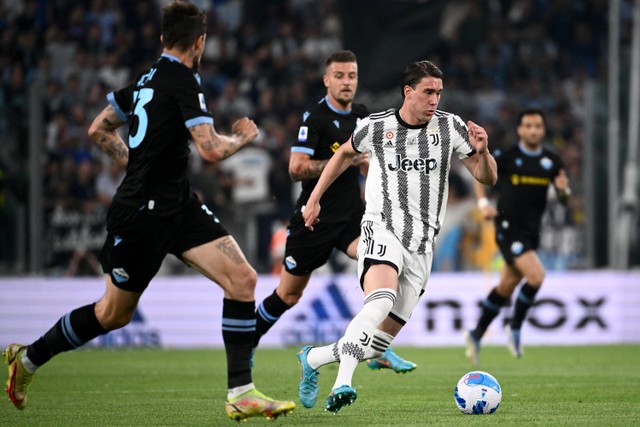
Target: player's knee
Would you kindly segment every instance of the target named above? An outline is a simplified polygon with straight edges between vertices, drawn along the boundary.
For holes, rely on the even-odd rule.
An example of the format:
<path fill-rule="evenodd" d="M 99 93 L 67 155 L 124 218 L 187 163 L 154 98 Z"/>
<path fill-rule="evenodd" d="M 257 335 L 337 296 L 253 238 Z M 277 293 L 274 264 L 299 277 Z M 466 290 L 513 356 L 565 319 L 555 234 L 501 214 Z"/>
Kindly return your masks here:
<path fill-rule="evenodd" d="M 231 286 L 235 298 L 242 300 L 252 300 L 255 291 L 257 280 L 257 272 L 252 267 L 245 263 L 244 268 L 240 269 L 233 274 L 231 278 Z"/>
<path fill-rule="evenodd" d="M 499 296 L 505 298 L 509 298 L 513 293 L 518 283 L 516 281 L 515 283 L 509 282 L 500 282 L 496 287 L 496 291 Z"/>
<path fill-rule="evenodd" d="M 287 292 L 282 298 L 281 296 L 282 301 L 290 307 L 294 306 L 298 303 L 302 296 L 302 290 L 298 291 L 300 292 Z"/>
<path fill-rule="evenodd" d="M 133 316 L 134 311 L 130 311 L 120 312 L 110 311 L 112 312 L 105 312 L 102 316 L 98 317 L 99 322 L 106 331 L 110 331 L 118 329 L 123 327 L 130 323 Z"/>
<path fill-rule="evenodd" d="M 527 282 L 533 287 L 538 288 L 541 286 L 544 280 L 545 276 L 545 272 L 544 270 L 540 270 L 529 274 L 526 278 Z"/>

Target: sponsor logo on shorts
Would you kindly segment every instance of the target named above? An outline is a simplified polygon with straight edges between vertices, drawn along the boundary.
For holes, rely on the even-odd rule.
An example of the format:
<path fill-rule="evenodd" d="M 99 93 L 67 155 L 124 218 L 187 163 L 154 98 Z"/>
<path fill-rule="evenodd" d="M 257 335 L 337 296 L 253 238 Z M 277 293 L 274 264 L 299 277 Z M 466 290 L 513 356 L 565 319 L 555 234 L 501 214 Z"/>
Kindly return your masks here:
<path fill-rule="evenodd" d="M 518 241 L 514 241 L 511 245 L 511 250 L 512 254 L 517 255 L 521 254 L 523 252 L 524 246 L 522 242 Z"/>
<path fill-rule="evenodd" d="M 112 274 L 117 283 L 123 283 L 129 280 L 129 276 L 127 272 L 122 268 L 115 268 L 112 270 Z"/>
<path fill-rule="evenodd" d="M 287 256 L 289 257 L 286 257 L 285 262 L 288 269 L 291 270 L 295 269 L 297 267 L 297 263 L 295 259 L 291 256 Z"/>

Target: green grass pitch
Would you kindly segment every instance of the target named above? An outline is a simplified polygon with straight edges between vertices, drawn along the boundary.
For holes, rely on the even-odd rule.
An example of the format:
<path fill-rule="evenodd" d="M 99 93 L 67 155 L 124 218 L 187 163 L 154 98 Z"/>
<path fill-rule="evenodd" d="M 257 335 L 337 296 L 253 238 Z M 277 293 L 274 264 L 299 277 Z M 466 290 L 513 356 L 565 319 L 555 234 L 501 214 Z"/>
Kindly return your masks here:
<path fill-rule="evenodd" d="M 323 402 L 335 379 L 337 364 L 321 368 L 318 405 L 312 409 L 303 408 L 297 397 L 299 369 L 294 349 L 259 349 L 255 357 L 254 381 L 261 391 L 275 398 L 295 400 L 298 408 L 290 415 L 273 421 L 281 426 L 412 426 L 425 425 L 618 426 L 640 425 L 640 345 L 619 346 L 543 347 L 526 347 L 523 359 L 514 359 L 504 347 L 483 347 L 480 369 L 493 374 L 503 387 L 502 403 L 496 414 L 477 416 L 461 414 L 454 404 L 453 390 L 460 377 L 472 369 L 464 357 L 462 348 L 395 348 L 397 353 L 417 363 L 419 367 L 411 373 L 401 376 L 389 371 L 372 372 L 362 363 L 353 378 L 359 400 L 336 415 L 323 411 Z M 40 370 L 31 387 L 29 406 L 23 411 L 17 411 L 5 397 L 0 404 L 0 426 L 201 426 L 234 425 L 224 414 L 226 386 L 225 356 L 223 350 L 81 350 L 60 355 Z M 276 425 L 265 419 L 252 417 L 248 423 L 255 425 Z M 0 379 L 5 382 L 8 374 L 4 368 Z"/>

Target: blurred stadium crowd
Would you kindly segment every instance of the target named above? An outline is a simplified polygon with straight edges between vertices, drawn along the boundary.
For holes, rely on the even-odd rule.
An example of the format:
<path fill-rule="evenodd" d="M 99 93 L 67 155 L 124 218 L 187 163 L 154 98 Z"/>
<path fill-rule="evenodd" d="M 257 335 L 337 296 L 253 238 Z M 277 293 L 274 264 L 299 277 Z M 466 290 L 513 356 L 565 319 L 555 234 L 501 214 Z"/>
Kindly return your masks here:
<path fill-rule="evenodd" d="M 160 8 L 167 2 L 158 0 L 83 0 L 71 1 L 5 0 L 0 11 L 0 258 L 1 271 L 12 272 L 17 268 L 21 218 L 28 210 L 28 156 L 41 154 L 44 174 L 45 235 L 42 240 L 46 271 L 52 274 L 98 274 L 97 255 L 103 242 L 105 209 L 124 173 L 107 159 L 87 138 L 87 127 L 106 103 L 106 93 L 127 83 L 159 56 Z M 290 142 L 296 137 L 303 108 L 324 96 L 322 77 L 325 58 L 336 49 L 352 49 L 343 38 L 343 9 L 340 1 L 280 0 L 196 0 L 209 14 L 209 35 L 200 71 L 205 94 L 218 131 L 228 130 L 235 119 L 245 115 L 255 120 L 262 132 L 259 141 L 221 164 L 206 164 L 195 154 L 190 168 L 194 188 L 234 234 L 257 270 L 268 272 L 279 248 L 269 248 L 274 234 L 290 214 L 298 187 L 291 182 L 287 171 Z M 427 56 L 445 71 L 445 90 L 440 107 L 486 126 L 493 149 L 515 143 L 515 117 L 519 109 L 536 105 L 547 112 L 548 140 L 564 158 L 575 195 L 569 210 L 550 208 L 541 251 L 552 269 L 579 267 L 582 248 L 578 235 L 584 216 L 580 184 L 584 111 L 583 86 L 590 80 L 603 78 L 607 8 L 606 0 L 578 1 L 572 0 L 536 1 L 462 0 L 444 2 L 436 49 Z M 449 217 L 440 238 L 435 270 L 463 270 L 489 268 L 495 260 L 490 231 L 474 213 L 475 204 L 466 174 L 458 168 L 452 172 Z M 40 88 L 44 105 L 44 138 L 41 153 L 29 153 L 29 87 Z M 400 105 L 396 84 L 385 93 L 373 92 L 361 83 L 356 101 L 366 103 L 372 111 Z"/>

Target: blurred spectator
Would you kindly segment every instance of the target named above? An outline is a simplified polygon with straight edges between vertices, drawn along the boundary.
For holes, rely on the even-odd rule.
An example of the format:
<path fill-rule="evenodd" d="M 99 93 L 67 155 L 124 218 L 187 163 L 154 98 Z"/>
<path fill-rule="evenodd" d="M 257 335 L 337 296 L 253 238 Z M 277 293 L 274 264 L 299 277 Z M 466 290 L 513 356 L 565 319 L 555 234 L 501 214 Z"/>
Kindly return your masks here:
<path fill-rule="evenodd" d="M 26 194 L 29 124 L 29 84 L 43 82 L 45 118 L 44 203 L 49 227 L 57 230 L 58 248 L 70 246 L 81 233 L 60 228 L 66 218 L 74 217 L 68 210 L 79 209 L 84 218 L 92 217 L 82 200 L 105 206 L 121 174 L 108 164 L 98 171 L 95 150 L 86 138 L 87 117 L 93 117 L 106 106 L 105 94 L 128 83 L 138 71 L 157 59 L 160 49 L 160 8 L 171 0 L 93 0 L 49 2 L 5 0 L 0 6 L 0 153 L 4 177 L 4 198 L 25 206 Z M 258 204 L 269 207 L 250 218 L 251 223 L 239 223 L 238 238 L 257 239 L 256 253 L 246 252 L 262 260 L 254 265 L 269 267 L 269 243 L 276 223 L 290 214 L 294 188 L 287 174 L 289 146 L 296 139 L 298 119 L 308 99 L 320 98 L 325 92 L 321 77 L 325 57 L 344 46 L 342 19 L 347 7 L 336 0 L 319 2 L 292 0 L 273 2 L 231 0 L 197 0 L 208 11 L 209 23 L 207 42 L 200 71 L 207 101 L 219 129 L 227 129 L 235 116 L 248 115 L 261 127 L 261 145 L 248 147 L 225 163 L 225 169 L 195 162 L 192 171 L 194 187 L 213 211 L 225 215 L 236 212 L 247 213 L 247 205 Z M 580 183 L 583 134 L 579 130 L 586 117 L 585 90 L 604 71 L 606 38 L 596 37 L 607 30 L 607 1 L 526 1 L 456 0 L 442 3 L 437 47 L 425 54 L 445 71 L 447 94 L 440 107 L 479 121 L 490 131 L 491 149 L 511 144 L 513 137 L 514 111 L 529 106 L 544 107 L 549 119 L 548 140 L 567 157 L 567 170 L 573 183 Z M 359 95 L 373 111 L 398 105 L 398 93 L 371 93 L 362 85 Z M 452 212 L 464 206 L 464 182 L 453 174 L 450 200 Z M 582 198 L 577 193 L 563 227 L 575 227 L 583 216 Z M 623 2 L 623 40 L 629 40 L 631 25 L 631 2 Z M 473 268 L 466 259 L 443 260 L 443 268 Z M 366 52 L 359 52 L 363 68 L 392 65 L 366 63 Z M 459 248 L 460 239 L 445 242 L 445 229 L 439 240 Z M 576 243 L 569 235 L 553 247 Z M 71 273 L 64 255 L 57 262 Z M 570 265 L 578 255 L 571 255 L 563 265 Z M 88 234 L 90 242 L 98 235 L 95 230 Z"/>
<path fill-rule="evenodd" d="M 254 105 L 250 98 L 238 92 L 238 82 L 235 80 L 229 80 L 225 85 L 222 92 L 216 101 L 215 108 L 216 119 L 224 120 L 232 124 L 233 120 L 229 120 L 229 116 L 235 116 L 244 117 L 242 116 L 254 117 Z"/>
<path fill-rule="evenodd" d="M 98 78 L 108 86 L 112 88 L 117 88 L 124 87 L 128 82 L 130 78 L 130 70 L 122 65 L 118 51 L 112 50 L 105 55 L 105 60 L 102 65 L 98 74 Z"/>
<path fill-rule="evenodd" d="M 95 176 L 93 172 L 93 162 L 89 159 L 83 157 L 76 166 L 74 178 L 73 178 L 69 189 L 69 193 L 72 199 L 72 205 L 75 207 L 82 208 L 86 204 L 90 204 L 96 201 L 96 195 Z"/>
<path fill-rule="evenodd" d="M 110 204 L 112 199 L 115 194 L 118 187 L 124 178 L 125 172 L 123 168 L 115 162 L 110 160 L 106 160 L 107 166 L 102 168 L 102 171 L 98 174 L 96 182 L 96 194 L 98 202 L 106 206 Z"/>
<path fill-rule="evenodd" d="M 17 204 L 13 197 L 12 193 L 8 191 L 6 183 L 5 169 L 0 161 L 0 272 L 6 270 L 16 259 L 16 228 L 17 214 L 16 210 Z"/>

